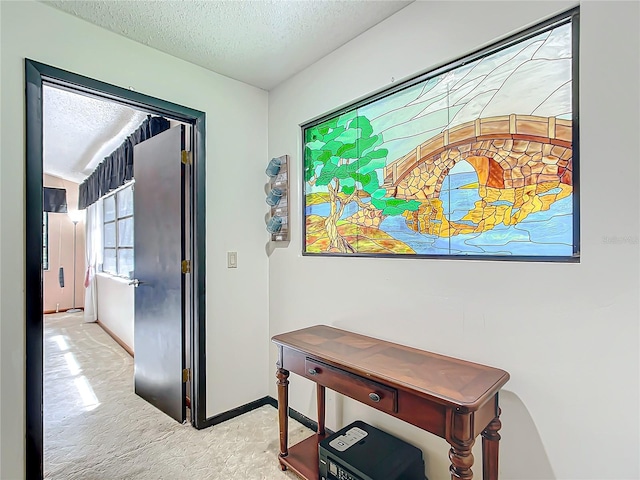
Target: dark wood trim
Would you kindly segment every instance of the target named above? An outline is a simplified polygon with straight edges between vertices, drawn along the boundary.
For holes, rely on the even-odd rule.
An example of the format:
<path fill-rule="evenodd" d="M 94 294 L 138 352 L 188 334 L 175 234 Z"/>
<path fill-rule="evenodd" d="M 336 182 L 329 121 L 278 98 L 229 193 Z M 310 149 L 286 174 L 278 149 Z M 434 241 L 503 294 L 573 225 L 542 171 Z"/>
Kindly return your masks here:
<path fill-rule="evenodd" d="M 98 320 L 95 322 L 117 343 L 132 357 L 134 357 L 134 353 L 132 349 L 121 339 L 111 330 L 101 322 Z"/>
<path fill-rule="evenodd" d="M 302 252 L 302 256 L 322 258 L 337 257 L 362 258 L 419 259 L 436 259 L 448 261 L 469 260 L 481 260 L 521 262 L 570 263 L 580 263 L 580 255 L 576 253 L 571 256 L 546 257 L 542 256 L 521 256 L 515 255 L 511 256 L 485 255 L 421 255 L 377 254 L 374 255 L 365 253 L 356 254 L 348 253 L 316 253 Z"/>
<path fill-rule="evenodd" d="M 289 407 L 288 412 L 289 417 L 295 420 L 310 429 L 314 432 L 318 432 L 318 422 L 317 422 L 295 410 Z M 325 427 L 324 429 L 327 436 L 333 433 L 333 432 Z"/>
<path fill-rule="evenodd" d="M 27 479 L 41 479 L 43 474 L 43 348 L 42 233 L 43 146 L 42 95 L 43 82 L 56 87 L 111 101 L 193 125 L 194 133 L 192 199 L 193 205 L 192 230 L 192 249 L 193 269 L 192 282 L 191 362 L 192 376 L 190 397 L 192 401 L 192 424 L 199 429 L 205 420 L 206 392 L 206 360 L 205 343 L 206 339 L 205 268 L 206 264 L 205 169 L 205 113 L 160 99 L 109 84 L 25 58 L 25 120 L 26 124 L 25 167 L 25 251 L 40 251 L 40 255 L 25 255 L 25 374 L 25 414 L 26 428 L 25 469 Z"/>
<path fill-rule="evenodd" d="M 27 62 L 34 66 L 41 75 L 49 84 L 65 90 L 111 101 L 155 114 L 160 115 L 191 124 L 198 118 L 205 115 L 203 112 L 124 88 L 113 85 L 78 74 L 32 60 L 26 58 Z"/>
<path fill-rule="evenodd" d="M 25 65 L 26 124 L 25 195 L 25 252 L 32 252 L 25 255 L 25 377 L 25 419 L 26 423 L 25 468 L 25 475 L 28 480 L 42 478 L 43 474 L 43 311 L 43 276 L 42 272 L 43 254 L 43 234 L 41 225 L 43 213 L 43 176 L 42 77 L 36 66 L 26 60 Z"/>
<path fill-rule="evenodd" d="M 314 432 L 317 432 L 318 428 L 318 422 L 313 420 L 290 407 L 289 406 L 288 412 L 288 416 L 293 419 L 297 421 Z M 278 407 L 278 401 L 274 398 L 270 396 L 264 398 L 267 399 L 266 403 L 277 409 Z M 326 435 L 330 435 L 334 433 L 333 431 L 325 427 L 324 428 Z"/>
<path fill-rule="evenodd" d="M 276 399 L 266 396 L 246 404 L 208 418 L 198 426 L 195 428 L 201 429 L 216 425 L 261 407 L 265 405 L 271 405 Z"/>
<path fill-rule="evenodd" d="M 278 403 L 276 399 L 270 396 L 266 396 L 259 399 L 233 409 L 208 418 L 203 423 L 201 427 L 195 427 L 201 429 L 216 425 L 266 405 L 270 405 L 274 408 L 278 409 Z M 314 432 L 316 432 L 318 427 L 318 423 L 295 410 L 289 407 L 288 411 L 289 417 L 297 421 Z M 326 429 L 327 436 L 334 433 L 332 430 Z"/>
<path fill-rule="evenodd" d="M 191 287 L 193 294 L 191 298 L 192 304 L 191 352 L 192 372 L 189 395 L 193 400 L 191 407 L 191 420 L 194 427 L 200 429 L 206 421 L 206 314 L 206 166 L 205 134 L 206 130 L 206 121 L 205 114 L 200 112 L 196 117 L 192 135 L 193 164 L 191 185 L 192 189 L 191 202 L 192 228 L 191 237 L 192 274 L 190 275 Z"/>
<path fill-rule="evenodd" d="M 574 201 L 573 222 L 574 244 L 574 255 L 579 256 L 581 252 L 580 219 L 580 142 L 580 115 L 579 113 L 580 103 L 579 99 L 580 91 L 579 83 L 580 73 L 579 67 L 580 63 L 580 55 L 579 51 L 580 39 L 580 11 L 577 7 L 572 14 L 572 56 L 573 60 L 572 65 L 572 132 L 573 168 L 572 177 Z"/>

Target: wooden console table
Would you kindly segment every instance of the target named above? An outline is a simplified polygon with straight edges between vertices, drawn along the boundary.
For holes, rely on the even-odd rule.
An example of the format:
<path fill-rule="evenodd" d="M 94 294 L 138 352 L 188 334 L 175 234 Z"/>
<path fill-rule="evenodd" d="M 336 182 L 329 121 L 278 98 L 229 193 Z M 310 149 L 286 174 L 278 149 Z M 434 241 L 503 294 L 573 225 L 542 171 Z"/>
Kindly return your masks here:
<path fill-rule="evenodd" d="M 499 419 L 498 390 L 509 380 L 509 374 L 502 370 L 380 340 L 327 326 L 319 325 L 275 336 L 271 340 L 277 344 L 279 351 L 277 374 L 280 442 L 279 462 L 282 470 L 290 469 L 307 480 L 318 480 L 318 442 L 326 437 L 325 426 L 325 387 L 331 389 L 432 433 L 447 440 L 451 447 L 449 454 L 451 479 L 472 479 L 473 454 L 472 447 L 478 434 L 482 433 L 483 480 L 498 480 L 498 452 L 501 423 Z M 288 378 L 291 371 L 317 383 L 318 430 L 316 434 L 289 448 L 288 443 Z"/>

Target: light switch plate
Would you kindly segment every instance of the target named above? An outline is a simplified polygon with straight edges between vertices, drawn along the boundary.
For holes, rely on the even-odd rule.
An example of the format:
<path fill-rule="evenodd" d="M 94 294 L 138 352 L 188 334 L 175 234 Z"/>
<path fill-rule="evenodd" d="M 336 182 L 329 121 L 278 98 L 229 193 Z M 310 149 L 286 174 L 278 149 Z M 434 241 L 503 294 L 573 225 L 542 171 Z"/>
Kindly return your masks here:
<path fill-rule="evenodd" d="M 237 268 L 237 252 L 227 252 L 227 258 L 228 268 Z"/>

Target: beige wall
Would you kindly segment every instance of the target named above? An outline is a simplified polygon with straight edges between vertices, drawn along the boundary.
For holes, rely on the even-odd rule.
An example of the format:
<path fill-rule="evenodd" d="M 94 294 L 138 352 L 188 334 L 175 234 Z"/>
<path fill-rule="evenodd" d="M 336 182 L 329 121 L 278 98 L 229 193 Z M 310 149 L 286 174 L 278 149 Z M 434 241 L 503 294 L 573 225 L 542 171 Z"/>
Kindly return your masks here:
<path fill-rule="evenodd" d="M 516 262 L 302 257 L 301 222 L 293 221 L 291 247 L 277 250 L 270 257 L 270 331 L 271 335 L 319 323 L 326 324 L 509 370 L 511 377 L 501 396 L 502 410 L 501 479 L 639 479 L 639 256 L 638 133 L 640 129 L 640 72 L 639 3 L 585 1 L 581 5 L 580 46 L 580 173 L 582 256 L 579 264 L 522 263 Z M 485 2 L 481 1 L 419 2 L 412 4 L 269 92 L 269 156 L 292 153 L 291 219 L 301 219 L 301 134 L 299 125 L 410 76 L 455 59 L 483 45 L 576 4 L 572 2 Z M 426 453 L 429 480 L 449 479 L 447 443 L 390 417 L 333 394 L 327 394 L 329 427 L 338 428 L 360 418 L 420 445 Z M 315 392 L 309 380 L 290 378 L 291 407 L 314 418 Z M 474 452 L 477 463 L 481 459 L 478 441 Z M 276 348 L 271 347 L 271 364 L 275 364 Z M 270 393 L 276 395 L 275 381 L 270 382 Z"/>
<path fill-rule="evenodd" d="M 61 213 L 49 213 L 49 269 L 43 272 L 43 308 L 44 312 L 63 311 L 73 307 L 84 308 L 84 282 L 86 270 L 85 265 L 85 225 L 83 220 L 78 223 L 76 229 L 76 258 L 75 307 L 73 303 L 73 258 L 74 226 L 69 215 Z M 77 210 L 78 190 L 78 184 L 49 175 L 44 175 L 44 187 L 65 188 L 67 193 L 68 210 Z M 59 267 L 64 267 L 64 288 L 60 287 L 58 279 Z"/>
<path fill-rule="evenodd" d="M 116 277 L 108 274 L 100 273 L 96 275 L 98 298 L 98 321 L 107 328 L 133 351 L 134 349 L 134 312 L 135 290 L 133 286 L 129 284 L 130 280 Z"/>
<path fill-rule="evenodd" d="M 211 72 L 114 34 L 39 2 L 25 1 L 15 2 L 1 1 L 0 6 L 0 100 L 0 283 L 2 290 L 0 309 L 0 422 L 1 434 L 0 479 L 11 480 L 22 478 L 24 469 L 24 341 L 24 257 L 24 144 L 24 57 L 37 61 L 202 111 L 206 112 L 206 230 L 206 303 L 207 415 L 211 416 L 263 397 L 268 390 L 270 366 L 268 362 L 268 260 L 264 252 L 268 236 L 264 227 L 264 170 L 267 160 L 267 92 Z M 226 269 L 226 254 L 229 250 L 238 252 L 238 269 Z M 228 362 L 241 351 L 245 360 L 231 369 Z"/>

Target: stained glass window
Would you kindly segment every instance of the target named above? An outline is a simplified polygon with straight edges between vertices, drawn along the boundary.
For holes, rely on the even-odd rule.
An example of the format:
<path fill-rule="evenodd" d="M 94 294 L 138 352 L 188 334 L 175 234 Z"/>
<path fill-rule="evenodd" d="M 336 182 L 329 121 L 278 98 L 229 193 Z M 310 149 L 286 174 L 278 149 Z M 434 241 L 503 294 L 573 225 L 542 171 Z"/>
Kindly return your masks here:
<path fill-rule="evenodd" d="M 579 254 L 577 193 L 574 189 L 577 160 L 574 150 L 577 111 L 573 73 L 577 59 L 577 14 L 575 10 L 486 49 L 333 114 L 303 126 L 304 172 L 304 254 L 370 255 L 463 256 L 467 257 L 576 260 Z"/>

